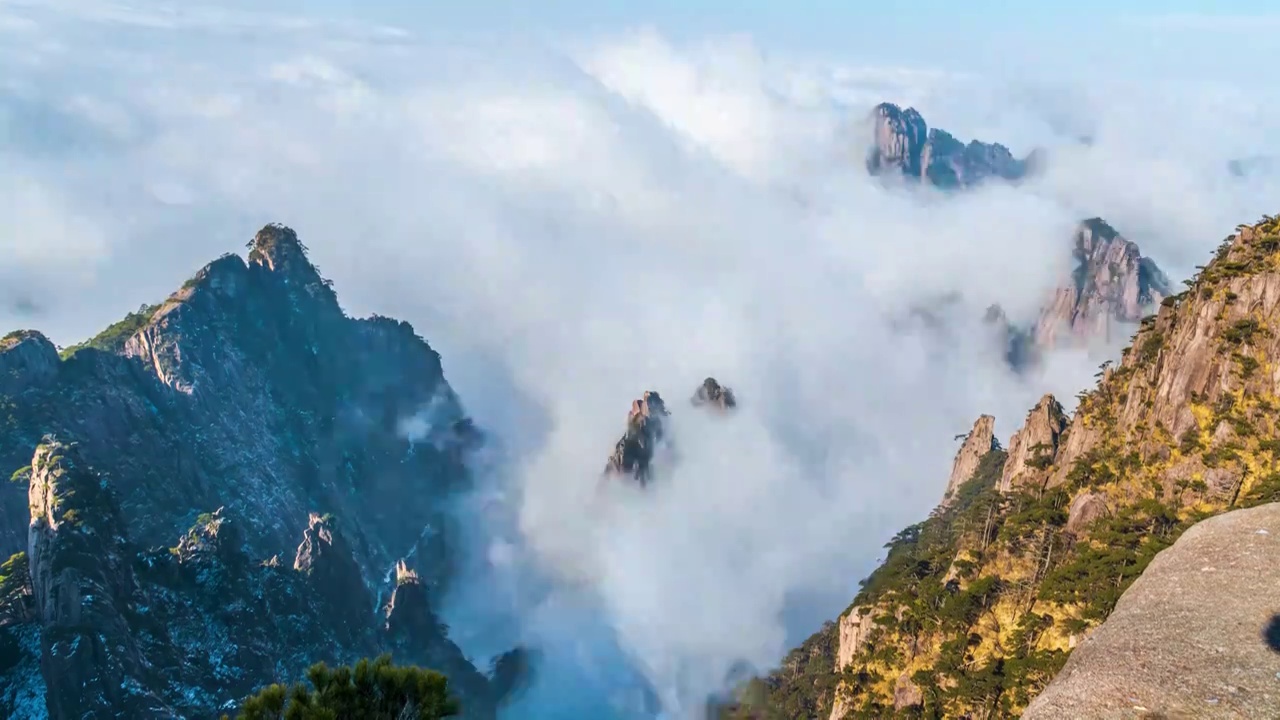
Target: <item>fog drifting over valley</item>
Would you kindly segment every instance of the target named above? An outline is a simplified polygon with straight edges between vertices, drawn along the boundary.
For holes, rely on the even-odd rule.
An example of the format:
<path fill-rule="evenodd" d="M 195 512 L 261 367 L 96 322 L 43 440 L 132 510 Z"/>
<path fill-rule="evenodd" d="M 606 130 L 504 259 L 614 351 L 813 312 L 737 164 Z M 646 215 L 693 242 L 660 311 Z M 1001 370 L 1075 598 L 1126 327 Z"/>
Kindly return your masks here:
<path fill-rule="evenodd" d="M 652 717 L 637 688 L 650 685 L 671 717 L 688 717 L 742 665 L 763 670 L 846 605 L 894 532 L 924 517 L 941 497 L 956 442 L 980 413 L 993 413 L 1003 442 L 1046 390 L 1068 403 L 1095 373 L 1099 357 L 1062 351 L 1031 377 L 1014 377 L 980 323 L 983 308 L 998 301 L 1016 319 L 1031 320 L 1048 290 L 1069 270 L 1071 231 L 1080 218 L 1101 214 L 1180 283 L 1237 224 L 1280 209 L 1280 179 L 1229 175 L 1229 159 L 1280 152 L 1276 89 L 1185 81 L 1155 65 L 1035 79 L 913 65 L 909 54 L 874 65 L 770 49 L 767 36 L 713 35 L 691 40 L 639 25 L 546 40 L 401 27 L 154 4 L 0 2 L 0 292 L 3 328 L 35 326 L 66 346 L 172 291 L 205 262 L 240 247 L 266 221 L 293 226 L 351 313 L 405 318 L 443 355 L 446 375 L 477 422 L 498 440 L 479 472 L 480 488 L 461 505 L 472 557 L 445 615 L 457 640 L 479 663 L 519 642 L 542 651 L 535 684 L 509 712 L 511 718 Z M 1004 142 L 1020 157 L 1037 145 L 1048 151 L 1048 172 L 1016 188 L 995 183 L 951 198 L 866 177 L 862 118 L 883 99 L 917 107 L 929 123 L 962 138 Z M 598 481 L 632 400 L 648 389 L 666 397 L 681 461 L 645 495 Z M 889 321 L 954 290 L 966 298 L 942 336 Z M 727 419 L 696 413 L 686 399 L 709 374 L 735 389 L 741 410 Z"/>

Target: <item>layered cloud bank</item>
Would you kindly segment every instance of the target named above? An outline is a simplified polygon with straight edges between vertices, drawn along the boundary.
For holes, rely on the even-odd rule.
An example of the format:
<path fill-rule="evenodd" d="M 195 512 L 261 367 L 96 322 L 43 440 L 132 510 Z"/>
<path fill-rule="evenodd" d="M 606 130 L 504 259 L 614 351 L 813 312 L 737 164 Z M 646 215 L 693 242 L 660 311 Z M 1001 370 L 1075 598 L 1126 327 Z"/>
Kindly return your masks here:
<path fill-rule="evenodd" d="M 986 411 L 1005 438 L 1045 390 L 1069 397 L 1092 375 L 1097 358 L 1061 353 L 1033 378 L 1013 377 L 981 325 L 980 309 L 997 302 L 1016 318 L 1030 318 L 1070 264 L 1070 232 L 1081 218 L 1101 214 L 1179 280 L 1241 219 L 1264 212 L 1280 187 L 1273 174 L 1231 175 L 1229 160 L 1275 152 L 1276 100 L 1250 88 L 1182 86 L 1172 78 L 1112 75 L 1063 89 L 927 69 L 855 66 L 768 54 L 766 41 L 735 37 L 676 44 L 655 30 L 579 38 L 558 47 L 477 39 L 446 44 L 412 30 L 154 5 L 0 3 L 0 108 L 0 319 L 8 326 L 39 326 L 67 345 L 160 296 L 207 257 L 271 219 L 295 226 L 353 311 L 406 317 L 441 351 L 449 377 L 472 412 L 504 445 L 466 515 L 476 548 L 473 572 L 450 613 L 457 634 L 479 654 L 521 638 L 544 650 L 537 682 L 512 717 L 690 714 L 743 664 L 762 668 L 843 606 L 891 533 L 922 516 L 941 496 L 955 436 Z M 865 113 L 883 99 L 912 105 L 959 137 L 1005 142 L 1019 155 L 1042 146 L 1050 158 L 1045 173 L 1015 189 L 995 182 L 954 197 L 869 179 L 863 166 Z M 600 484 L 598 474 L 632 399 L 653 388 L 669 398 L 681 461 L 644 495 Z M 683 402 L 707 374 L 733 385 L 741 406 L 730 419 L 699 415 Z M 890 321 L 951 291 L 966 298 L 943 334 Z"/>

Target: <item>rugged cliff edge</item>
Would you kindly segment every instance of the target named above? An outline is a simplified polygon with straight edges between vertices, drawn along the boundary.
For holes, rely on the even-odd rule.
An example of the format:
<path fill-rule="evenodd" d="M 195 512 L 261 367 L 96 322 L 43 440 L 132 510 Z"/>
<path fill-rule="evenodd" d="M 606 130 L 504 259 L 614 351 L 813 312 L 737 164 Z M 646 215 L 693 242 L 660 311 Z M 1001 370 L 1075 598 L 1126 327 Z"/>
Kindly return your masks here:
<path fill-rule="evenodd" d="M 1272 503 L 1260 507 L 1233 511 L 1198 523 L 1157 556 L 1120 599 L 1110 617 L 1074 651 L 1061 672 L 1021 716 L 1026 720 L 1118 719 L 1139 716 L 1173 718 L 1264 718 L 1280 714 L 1280 535 L 1280 504 Z"/>
<path fill-rule="evenodd" d="M 1119 365 L 1104 364 L 1097 387 L 1080 395 L 1077 409 L 1068 420 L 1053 397 L 1043 398 L 1004 450 L 992 447 L 931 517 L 894 537 L 885 563 L 868 578 L 849 609 L 792 653 L 777 672 L 745 689 L 740 704 L 729 716 L 794 718 L 963 717 L 1016 717 L 1061 669 L 1069 654 L 1111 614 L 1121 596 L 1159 553 L 1197 521 L 1233 509 L 1280 500 L 1280 334 L 1280 221 L 1270 217 L 1229 237 L 1185 292 L 1162 299 L 1157 314 L 1144 319 Z"/>
<path fill-rule="evenodd" d="M 350 319 L 292 229 L 269 224 L 250 241 L 247 261 L 229 254 L 204 267 L 167 300 L 131 314 L 93 339 L 62 353 L 33 330 L 10 333 L 0 343 L 0 462 L 15 481 L 0 486 L 0 549 L 30 562 L 31 610 L 0 605 L 0 645 L 14 650 L 13 673 L 31 668 L 30 651 L 39 646 L 50 717 L 77 719 L 93 708 L 138 717 L 208 717 L 266 682 L 296 680 L 311 661 L 345 662 L 391 648 L 401 661 L 441 660 L 469 716 L 490 716 L 497 701 L 487 678 L 466 661 L 434 620 L 407 634 L 386 629 L 374 599 L 396 589 L 378 587 L 399 558 L 409 557 L 422 596 L 396 614 L 423 615 L 448 584 L 451 534 L 444 501 L 469 485 L 465 456 L 480 440 L 443 376 L 440 358 L 408 324 L 384 318 Z M 39 688 L 2 672 L 0 715 Z"/>

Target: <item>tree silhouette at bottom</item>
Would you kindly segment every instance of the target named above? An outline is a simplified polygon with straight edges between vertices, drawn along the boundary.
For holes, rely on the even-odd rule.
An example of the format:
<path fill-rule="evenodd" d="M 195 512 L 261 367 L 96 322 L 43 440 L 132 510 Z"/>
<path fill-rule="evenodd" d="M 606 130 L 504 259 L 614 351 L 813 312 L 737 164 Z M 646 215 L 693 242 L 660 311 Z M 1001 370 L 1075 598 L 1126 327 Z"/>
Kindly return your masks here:
<path fill-rule="evenodd" d="M 449 694 L 447 677 L 437 672 L 414 666 L 394 666 L 389 655 L 385 654 L 372 661 L 363 658 L 353 667 L 330 668 L 322 662 L 312 666 L 307 673 L 310 689 L 301 683 L 288 687 L 281 684 L 270 685 L 245 701 L 236 720 L 437 720 L 459 715 L 459 705 Z"/>

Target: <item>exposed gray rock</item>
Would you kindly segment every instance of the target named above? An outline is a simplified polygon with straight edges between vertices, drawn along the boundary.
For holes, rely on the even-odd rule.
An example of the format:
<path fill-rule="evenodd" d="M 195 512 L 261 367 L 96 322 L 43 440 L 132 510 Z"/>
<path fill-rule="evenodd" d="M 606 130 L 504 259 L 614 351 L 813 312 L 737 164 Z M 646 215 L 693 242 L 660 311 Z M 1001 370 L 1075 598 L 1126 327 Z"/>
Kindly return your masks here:
<path fill-rule="evenodd" d="M 923 700 L 923 693 L 920 687 L 912 681 L 909 674 L 905 672 L 896 679 L 894 689 L 894 709 L 899 710 L 922 704 Z"/>
<path fill-rule="evenodd" d="M 1070 506 L 1065 530 L 1070 533 L 1080 533 L 1095 521 L 1100 518 L 1110 514 L 1105 495 L 1093 492 L 1084 492 L 1074 498 Z"/>
<path fill-rule="evenodd" d="M 707 377 L 699 387 L 692 398 L 692 405 L 700 407 L 709 407 L 723 411 L 729 410 L 736 407 L 736 399 L 732 389 L 721 385 L 713 377 Z"/>
<path fill-rule="evenodd" d="M 950 500 L 962 484 L 970 480 L 985 455 L 999 446 L 994 435 L 994 415 L 981 415 L 974 424 L 957 453 L 944 495 L 944 503 Z"/>
<path fill-rule="evenodd" d="M 954 189 L 974 186 L 989 178 L 1016 180 L 1025 176 L 1032 169 L 1034 156 L 1019 160 L 1007 148 L 999 143 L 986 143 L 975 140 L 963 143 L 944 130 L 928 127 L 920 113 L 913 108 L 904 109 L 892 103 L 880 103 L 871 112 L 871 146 L 866 160 L 868 170 L 873 176 L 891 172 L 912 180 L 924 181 L 943 189 Z"/>
<path fill-rule="evenodd" d="M 658 392 L 646 391 L 641 398 L 634 401 L 628 415 L 626 430 L 616 445 L 606 464 L 605 473 L 609 475 L 629 475 L 643 486 L 650 480 L 650 467 L 658 447 L 665 435 L 665 423 L 670 414 Z"/>
<path fill-rule="evenodd" d="M 1270 504 L 1206 519 L 1185 532 L 1173 546 L 1161 552 L 1125 593 L 1108 619 L 1075 649 L 1062 671 L 1026 710 L 1024 720 L 1063 720 L 1150 717 L 1179 718 L 1269 718 L 1280 712 L 1280 550 L 1280 504 Z"/>
<path fill-rule="evenodd" d="M 152 690 L 160 680 L 143 657 L 126 617 L 136 593 L 136 581 L 117 508 L 102 480 L 88 469 L 77 448 L 52 440 L 39 447 L 33 458 L 30 497 L 32 515 L 28 555 L 42 642 L 42 674 L 46 681 L 48 710 L 51 720 L 74 720 L 123 716 L 134 718 L 173 718 L 174 712 Z"/>
<path fill-rule="evenodd" d="M 874 629 L 875 624 L 869 614 L 871 609 L 854 606 L 840 616 L 838 623 L 838 638 L 836 650 L 835 667 L 838 673 L 849 667 L 855 657 Z M 851 708 L 843 684 L 835 690 L 830 720 L 842 720 Z"/>
<path fill-rule="evenodd" d="M 42 334 L 36 331 L 25 330 L 11 333 L 0 339 L 0 394 L 14 396 L 18 395 L 30 387 L 42 385 L 52 380 L 58 372 L 59 358 L 55 346 Z"/>
<path fill-rule="evenodd" d="M 1071 275 L 1060 283 L 1051 300 L 1044 306 L 1033 333 L 1035 344 L 1044 350 L 1061 344 L 1077 344 L 1087 341 L 1100 340 L 1104 342 L 1126 339 L 1132 334 L 1138 322 L 1164 298 L 1172 294 L 1168 278 L 1152 260 L 1143 256 L 1137 245 L 1127 240 L 1101 218 L 1091 218 L 1081 223 L 1076 232 Z"/>
<path fill-rule="evenodd" d="M 1029 414 L 1022 428 L 1012 436 L 1009 445 L 1008 456 L 997 487 L 1001 493 L 1008 493 L 1018 486 L 1038 484 L 1042 486 L 1047 477 L 1047 470 L 1056 454 L 1062 435 L 1070 423 L 1061 405 L 1052 394 L 1045 394 Z"/>

